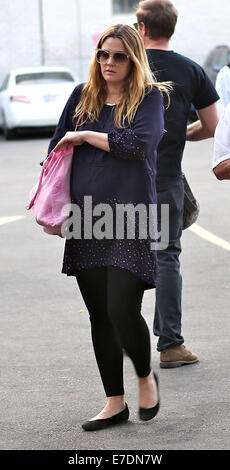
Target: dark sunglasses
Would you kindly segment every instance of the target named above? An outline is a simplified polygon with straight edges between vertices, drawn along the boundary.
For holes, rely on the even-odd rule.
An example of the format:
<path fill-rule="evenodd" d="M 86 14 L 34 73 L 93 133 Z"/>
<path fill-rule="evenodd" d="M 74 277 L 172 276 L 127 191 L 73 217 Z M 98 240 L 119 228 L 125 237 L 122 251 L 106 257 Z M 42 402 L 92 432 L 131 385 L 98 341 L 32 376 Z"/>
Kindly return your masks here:
<path fill-rule="evenodd" d="M 96 58 L 97 62 L 102 63 L 106 63 L 108 60 L 110 56 L 112 56 L 115 63 L 120 64 L 124 64 L 128 60 L 130 56 L 122 52 L 109 53 L 109 52 L 103 49 L 100 49 L 96 50 Z"/>
<path fill-rule="evenodd" d="M 134 28 L 138 31 L 138 26 L 139 26 L 138 22 L 137 22 L 133 24 Z"/>

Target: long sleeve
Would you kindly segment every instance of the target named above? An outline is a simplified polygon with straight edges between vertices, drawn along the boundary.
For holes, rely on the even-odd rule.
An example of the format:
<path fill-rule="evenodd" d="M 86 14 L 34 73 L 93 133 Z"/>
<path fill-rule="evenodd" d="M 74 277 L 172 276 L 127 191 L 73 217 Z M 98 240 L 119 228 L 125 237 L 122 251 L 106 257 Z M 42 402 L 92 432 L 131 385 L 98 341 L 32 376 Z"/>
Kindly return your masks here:
<path fill-rule="evenodd" d="M 146 95 L 139 107 L 133 122 L 130 128 L 120 129 L 117 128 L 108 134 L 108 140 L 111 154 L 116 158 L 128 160 L 145 160 L 147 154 L 153 152 L 157 147 L 163 135 L 164 129 L 164 116 L 163 118 L 164 111 L 162 99 L 160 92 L 155 87 L 150 93 Z"/>

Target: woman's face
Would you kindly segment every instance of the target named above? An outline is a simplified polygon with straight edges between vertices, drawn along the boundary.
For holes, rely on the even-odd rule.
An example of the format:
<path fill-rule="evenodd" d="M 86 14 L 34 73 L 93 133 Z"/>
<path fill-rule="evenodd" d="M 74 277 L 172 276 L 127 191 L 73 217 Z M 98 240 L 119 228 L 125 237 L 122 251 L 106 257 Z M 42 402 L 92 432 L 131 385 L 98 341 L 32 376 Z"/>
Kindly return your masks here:
<path fill-rule="evenodd" d="M 117 61 L 113 54 L 117 52 L 123 53 L 123 54 L 127 55 L 125 47 L 121 39 L 109 37 L 103 43 L 101 49 L 105 50 L 110 54 L 106 61 L 103 57 L 100 62 L 100 67 L 102 75 L 107 84 L 120 84 L 122 85 L 126 78 L 129 73 L 131 67 L 131 63 L 130 58 L 127 59 L 123 57 L 124 60 Z"/>

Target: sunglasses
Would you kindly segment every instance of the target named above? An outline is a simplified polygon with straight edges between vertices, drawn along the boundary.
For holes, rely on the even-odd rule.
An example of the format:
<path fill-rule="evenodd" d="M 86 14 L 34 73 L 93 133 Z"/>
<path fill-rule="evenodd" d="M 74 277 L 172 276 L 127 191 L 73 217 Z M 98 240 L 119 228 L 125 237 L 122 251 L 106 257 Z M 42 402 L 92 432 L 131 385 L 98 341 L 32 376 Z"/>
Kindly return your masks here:
<path fill-rule="evenodd" d="M 137 22 L 133 24 L 134 28 L 138 31 L 138 26 L 139 26 L 138 22 Z"/>
<path fill-rule="evenodd" d="M 130 56 L 122 52 L 109 53 L 109 52 L 103 49 L 100 49 L 96 50 L 96 61 L 103 64 L 107 62 L 110 56 L 113 57 L 114 62 L 117 64 L 123 64 L 127 62 Z"/>

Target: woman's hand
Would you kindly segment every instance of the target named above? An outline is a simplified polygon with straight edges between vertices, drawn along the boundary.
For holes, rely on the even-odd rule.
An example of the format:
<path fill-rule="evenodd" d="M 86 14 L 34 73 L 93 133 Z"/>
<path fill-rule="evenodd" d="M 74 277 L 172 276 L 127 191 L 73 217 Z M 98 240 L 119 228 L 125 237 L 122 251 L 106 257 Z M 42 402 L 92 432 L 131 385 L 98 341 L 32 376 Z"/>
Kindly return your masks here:
<path fill-rule="evenodd" d="M 86 142 L 91 145 L 95 147 L 99 148 L 107 152 L 111 152 L 110 151 L 108 140 L 108 134 L 99 132 L 91 131 L 73 131 L 75 132 L 68 131 L 65 135 L 57 144 L 53 150 L 53 151 L 66 150 L 73 146 L 79 146 Z"/>
<path fill-rule="evenodd" d="M 85 141 L 86 137 L 86 131 L 68 131 L 65 135 L 57 144 L 53 150 L 53 151 L 66 150 L 71 147 L 74 146 L 78 146 L 82 145 Z"/>

